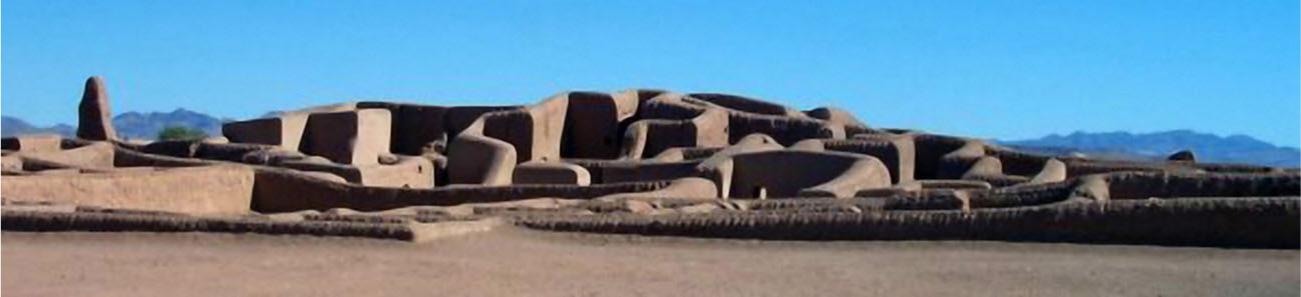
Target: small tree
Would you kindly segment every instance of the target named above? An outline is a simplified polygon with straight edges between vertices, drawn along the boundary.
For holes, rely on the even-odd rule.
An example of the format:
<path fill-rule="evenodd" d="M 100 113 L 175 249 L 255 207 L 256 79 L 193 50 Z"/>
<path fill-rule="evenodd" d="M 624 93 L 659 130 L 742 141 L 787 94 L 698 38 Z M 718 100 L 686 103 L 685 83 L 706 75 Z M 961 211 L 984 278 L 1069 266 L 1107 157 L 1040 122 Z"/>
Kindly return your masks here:
<path fill-rule="evenodd" d="M 158 133 L 158 140 L 164 141 L 171 140 L 197 140 L 205 138 L 209 135 L 200 130 L 181 126 L 167 126 Z"/>

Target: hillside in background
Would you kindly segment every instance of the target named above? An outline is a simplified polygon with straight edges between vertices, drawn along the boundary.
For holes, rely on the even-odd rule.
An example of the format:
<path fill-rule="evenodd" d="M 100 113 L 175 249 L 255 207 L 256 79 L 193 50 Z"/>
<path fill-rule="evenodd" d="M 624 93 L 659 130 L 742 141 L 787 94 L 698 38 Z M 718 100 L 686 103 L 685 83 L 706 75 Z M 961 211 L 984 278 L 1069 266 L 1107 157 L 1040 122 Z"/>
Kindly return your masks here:
<path fill-rule="evenodd" d="M 121 113 L 113 118 L 113 123 L 120 137 L 135 139 L 154 139 L 160 131 L 169 126 L 181 126 L 200 130 L 211 136 L 221 136 L 221 126 L 223 120 L 205 114 L 183 109 L 177 109 L 169 113 L 153 112 L 144 113 L 134 112 Z"/>
<path fill-rule="evenodd" d="M 1186 130 L 1171 131 L 1148 133 L 1111 132 L 1098 133 L 1078 132 L 1067 135 L 1055 134 L 1036 139 L 994 142 L 1007 146 L 1033 152 L 1052 155 L 1079 154 L 1099 158 L 1146 160 L 1159 160 L 1176 151 L 1187 149 L 1192 150 L 1200 162 L 1253 164 L 1286 167 L 1296 167 L 1301 164 L 1301 149 L 1277 146 L 1243 135 L 1234 135 L 1226 137 Z M 132 139 L 154 139 L 159 131 L 168 126 L 181 126 L 200 129 L 209 135 L 220 135 L 220 126 L 224 120 L 201 113 L 183 109 L 178 109 L 171 112 L 129 112 L 117 115 L 113 120 L 120 136 Z M 5 137 L 25 134 L 52 133 L 70 136 L 74 135 L 75 127 L 64 124 L 47 127 L 36 127 L 18 118 L 5 116 L 0 126 Z"/>
<path fill-rule="evenodd" d="M 1168 131 L 1149 133 L 1107 132 L 1099 133 L 1077 132 L 1065 136 L 1055 134 L 1036 139 L 1009 141 L 999 141 L 1000 144 L 1029 151 L 1051 154 L 1064 154 L 1079 153 L 1089 156 L 1102 158 L 1151 160 L 1164 158 L 1174 152 L 1186 149 L 1195 152 L 1199 162 L 1252 164 L 1285 167 L 1297 167 L 1301 162 L 1301 151 L 1296 148 L 1278 146 L 1243 135 L 1235 135 L 1224 137 L 1187 130 Z"/>
<path fill-rule="evenodd" d="M 64 124 L 61 124 L 49 127 L 36 127 L 21 119 L 8 116 L 0 117 L 0 135 L 6 137 L 29 134 L 57 134 L 69 137 L 75 134 L 76 127 Z"/>
<path fill-rule="evenodd" d="M 119 114 L 113 118 L 113 123 L 120 137 L 131 139 L 154 139 L 163 128 L 170 126 L 180 126 L 202 130 L 209 135 L 217 136 L 221 134 L 220 130 L 223 120 L 205 114 L 184 109 L 177 109 L 170 112 L 150 112 L 146 113 L 130 112 Z M 53 133 L 70 137 L 75 134 L 75 126 L 61 124 L 50 127 L 36 127 L 17 117 L 4 116 L 1 128 L 4 137 L 29 134 Z"/>

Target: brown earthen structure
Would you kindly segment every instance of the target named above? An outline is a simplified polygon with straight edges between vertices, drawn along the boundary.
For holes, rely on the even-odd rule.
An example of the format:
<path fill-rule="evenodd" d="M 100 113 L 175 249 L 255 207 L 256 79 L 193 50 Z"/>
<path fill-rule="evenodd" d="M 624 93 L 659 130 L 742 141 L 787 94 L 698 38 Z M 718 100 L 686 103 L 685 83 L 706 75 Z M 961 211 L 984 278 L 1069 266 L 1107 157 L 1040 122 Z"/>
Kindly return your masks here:
<path fill-rule="evenodd" d="M 827 107 L 803 111 L 751 98 L 722 94 L 688 94 L 656 90 L 631 90 L 614 93 L 563 92 L 526 106 L 441 106 L 388 102 L 355 102 L 284 112 L 272 117 L 225 123 L 222 136 L 190 141 L 124 142 L 115 137 L 103 80 L 95 76 L 86 83 L 76 140 L 50 136 L 22 136 L 3 140 L 3 226 L 4 230 L 183 231 L 284 233 L 419 239 L 451 231 L 430 226 L 453 223 L 457 231 L 504 223 L 547 230 L 763 239 L 850 240 L 960 239 L 1293 248 L 1301 246 L 1301 174 L 1295 169 L 1197 163 L 1188 151 L 1161 162 L 1133 162 L 1028 154 L 976 139 L 869 126 L 846 111 Z"/>

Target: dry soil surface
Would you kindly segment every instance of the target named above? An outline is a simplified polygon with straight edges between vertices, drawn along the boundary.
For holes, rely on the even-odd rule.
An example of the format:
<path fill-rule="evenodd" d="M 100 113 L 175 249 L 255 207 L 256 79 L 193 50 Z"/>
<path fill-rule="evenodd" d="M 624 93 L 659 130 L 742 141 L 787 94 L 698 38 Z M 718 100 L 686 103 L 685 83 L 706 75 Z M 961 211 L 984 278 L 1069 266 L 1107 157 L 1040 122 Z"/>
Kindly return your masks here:
<path fill-rule="evenodd" d="M 282 296 L 287 295 L 394 296 L 898 296 L 1298 296 L 1301 289 L 1298 251 L 984 242 L 770 242 L 552 233 L 506 229 L 417 244 L 395 241 L 340 238 L 219 234 L 99 233 L 3 233 L 3 295 L 10 296 Z"/>

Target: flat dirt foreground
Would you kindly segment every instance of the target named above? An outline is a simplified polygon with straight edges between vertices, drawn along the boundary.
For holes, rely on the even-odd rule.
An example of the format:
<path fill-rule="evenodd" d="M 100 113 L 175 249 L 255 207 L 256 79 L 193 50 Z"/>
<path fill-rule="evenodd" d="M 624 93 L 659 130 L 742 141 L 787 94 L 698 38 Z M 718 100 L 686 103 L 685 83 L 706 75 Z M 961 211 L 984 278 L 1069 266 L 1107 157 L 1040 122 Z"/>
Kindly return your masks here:
<path fill-rule="evenodd" d="M 8 296 L 263 296 L 307 295 L 360 296 L 933 296 L 1298 296 L 1301 292 L 1301 274 L 1298 251 L 986 242 L 771 242 L 553 233 L 508 229 L 419 243 L 362 239 L 223 234 L 93 233 L 35 233 L 3 232 L 3 295 Z"/>

